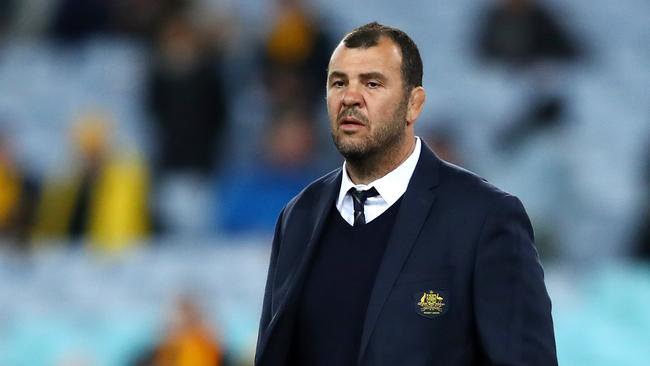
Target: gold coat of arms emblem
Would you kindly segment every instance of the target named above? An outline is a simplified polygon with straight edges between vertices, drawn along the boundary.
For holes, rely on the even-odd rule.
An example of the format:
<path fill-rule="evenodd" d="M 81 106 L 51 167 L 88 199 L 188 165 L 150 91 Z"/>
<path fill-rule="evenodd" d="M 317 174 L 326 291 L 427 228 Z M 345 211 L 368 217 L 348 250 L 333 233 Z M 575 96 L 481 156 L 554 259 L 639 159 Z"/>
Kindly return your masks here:
<path fill-rule="evenodd" d="M 441 292 L 437 292 L 432 290 L 425 291 L 419 292 L 415 298 L 417 298 L 416 309 L 419 314 L 427 317 L 431 317 L 443 314 L 446 310 L 446 305 L 445 294 Z"/>

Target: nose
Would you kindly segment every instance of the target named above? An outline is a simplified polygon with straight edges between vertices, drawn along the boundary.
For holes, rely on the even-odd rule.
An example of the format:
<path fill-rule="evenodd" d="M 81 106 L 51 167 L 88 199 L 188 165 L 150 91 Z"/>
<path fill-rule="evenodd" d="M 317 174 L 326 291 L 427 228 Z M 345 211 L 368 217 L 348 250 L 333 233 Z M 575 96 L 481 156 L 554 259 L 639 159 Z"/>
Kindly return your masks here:
<path fill-rule="evenodd" d="M 363 107 L 364 101 L 363 96 L 357 88 L 351 84 L 346 89 L 342 97 L 342 104 L 346 107 Z"/>

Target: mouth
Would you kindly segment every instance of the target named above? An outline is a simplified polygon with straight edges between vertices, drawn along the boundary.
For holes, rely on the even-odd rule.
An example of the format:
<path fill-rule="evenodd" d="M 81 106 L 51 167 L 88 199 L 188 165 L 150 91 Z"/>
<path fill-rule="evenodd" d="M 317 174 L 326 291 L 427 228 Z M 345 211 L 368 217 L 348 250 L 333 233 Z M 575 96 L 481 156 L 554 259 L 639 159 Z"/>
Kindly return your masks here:
<path fill-rule="evenodd" d="M 356 118 L 352 116 L 346 116 L 339 119 L 339 124 L 342 125 L 353 125 L 364 126 L 365 124 L 363 122 Z"/>
<path fill-rule="evenodd" d="M 366 124 L 358 119 L 351 116 L 347 116 L 339 119 L 339 129 L 346 133 L 351 133 L 356 132 L 366 127 Z"/>

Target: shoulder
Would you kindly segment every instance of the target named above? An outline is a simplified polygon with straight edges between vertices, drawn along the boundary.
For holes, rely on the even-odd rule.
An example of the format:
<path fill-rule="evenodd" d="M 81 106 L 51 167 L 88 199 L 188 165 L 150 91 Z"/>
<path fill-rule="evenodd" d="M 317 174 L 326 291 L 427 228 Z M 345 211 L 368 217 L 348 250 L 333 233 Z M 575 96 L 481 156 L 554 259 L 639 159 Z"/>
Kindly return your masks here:
<path fill-rule="evenodd" d="M 504 205 L 509 206 L 517 206 L 523 208 L 518 198 L 491 183 L 486 179 L 471 171 L 447 162 L 441 161 L 439 168 L 439 175 L 440 179 L 439 188 L 441 192 L 441 196 L 449 200 L 458 207 L 469 207 L 475 210 L 486 212 L 485 210 L 489 211 L 500 210 Z"/>
<path fill-rule="evenodd" d="M 437 199 L 442 199 L 455 206 L 466 204 L 474 207 L 488 205 L 492 202 L 512 195 L 491 183 L 486 179 L 471 171 L 443 160 L 438 157 L 427 145 L 423 144 L 422 152 L 410 183 L 409 188 L 419 192 L 431 188 L 435 188 Z"/>
<path fill-rule="evenodd" d="M 501 236 L 515 234 L 519 238 L 529 238 L 524 241 L 515 240 L 503 243 L 516 244 L 525 242 L 527 243 L 533 240 L 533 228 L 522 202 L 514 195 L 501 189 L 475 173 L 443 161 L 440 165 L 440 182 L 438 188 L 438 202 L 444 210 L 451 227 L 462 227 L 464 232 L 474 238 L 494 238 L 498 236 L 489 234 L 499 232 Z"/>
<path fill-rule="evenodd" d="M 326 191 L 339 187 L 340 177 L 341 169 L 340 167 L 315 180 L 309 184 L 299 193 L 290 200 L 286 205 L 283 211 L 283 215 L 287 216 L 293 213 L 297 209 L 310 209 Z"/>

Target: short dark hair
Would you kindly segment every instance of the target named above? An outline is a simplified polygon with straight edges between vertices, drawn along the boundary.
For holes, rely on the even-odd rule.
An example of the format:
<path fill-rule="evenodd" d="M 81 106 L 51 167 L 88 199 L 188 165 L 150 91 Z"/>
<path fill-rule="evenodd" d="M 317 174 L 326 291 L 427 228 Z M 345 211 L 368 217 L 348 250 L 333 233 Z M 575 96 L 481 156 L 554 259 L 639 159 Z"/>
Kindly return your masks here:
<path fill-rule="evenodd" d="M 387 37 L 399 46 L 402 57 L 401 72 L 404 83 L 405 89 L 409 92 L 416 87 L 422 86 L 423 68 L 422 60 L 417 46 L 411 38 L 404 32 L 396 28 L 380 24 L 376 22 L 371 22 L 353 30 L 344 37 L 343 42 L 347 48 L 369 48 L 377 45 L 381 36 Z"/>

